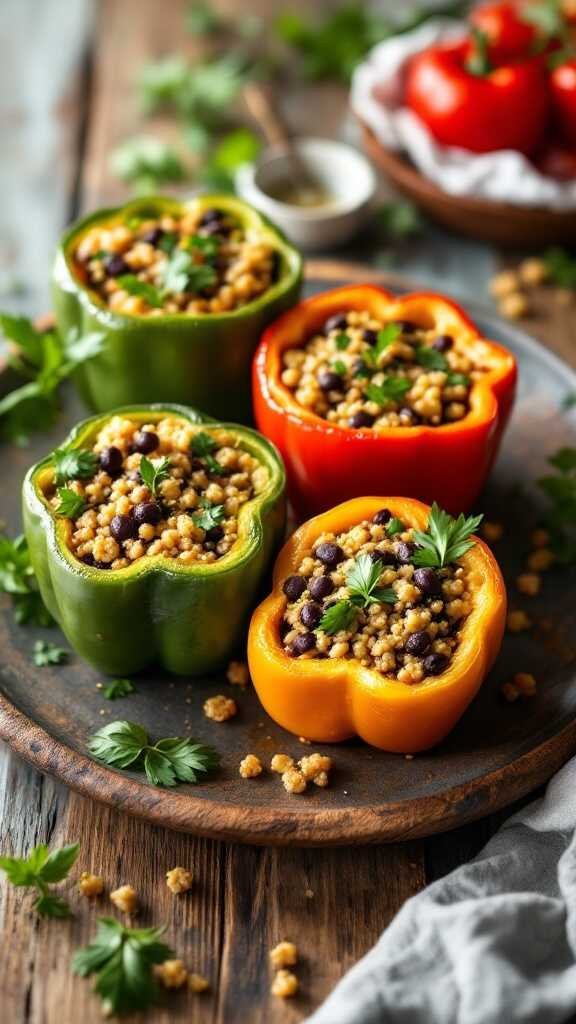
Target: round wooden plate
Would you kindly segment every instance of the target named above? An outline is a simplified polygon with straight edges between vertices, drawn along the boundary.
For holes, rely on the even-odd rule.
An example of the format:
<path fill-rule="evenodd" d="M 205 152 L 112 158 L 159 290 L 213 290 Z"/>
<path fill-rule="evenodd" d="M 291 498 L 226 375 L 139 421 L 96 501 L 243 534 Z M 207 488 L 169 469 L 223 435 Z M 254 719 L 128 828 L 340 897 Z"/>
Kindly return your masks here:
<path fill-rule="evenodd" d="M 84 794 L 162 825 L 207 836 L 264 844 L 325 845 L 379 842 L 413 838 L 456 827 L 513 802 L 543 782 L 576 750 L 576 572 L 564 569 L 546 573 L 542 594 L 528 604 L 540 624 L 533 634 L 508 635 L 496 666 L 472 706 L 446 742 L 433 751 L 411 758 L 379 752 L 357 742 L 322 748 L 334 758 L 333 784 L 325 791 L 312 787 L 300 797 L 286 794 L 278 777 L 268 773 L 256 780 L 244 781 L 238 775 L 239 760 L 250 751 L 267 761 L 280 750 L 298 757 L 312 750 L 274 724 L 261 709 L 253 691 L 231 687 L 223 677 L 196 680 L 174 679 L 153 671 L 134 680 L 138 693 L 111 704 L 96 686 L 102 677 L 73 655 L 66 666 L 35 668 L 30 655 L 36 638 L 60 640 L 58 631 L 17 627 L 7 598 L 0 621 L 0 734 L 21 756 Z M 512 606 L 520 605 L 512 581 L 523 565 L 528 533 L 540 514 L 533 480 L 545 470 L 546 456 L 561 445 L 576 445 L 576 413 L 561 411 L 562 397 L 576 389 L 576 373 L 519 330 L 473 310 L 484 333 L 507 344 L 519 358 L 521 370 L 520 394 L 501 457 L 481 505 L 490 518 L 503 521 L 507 533 L 496 549 L 510 585 Z M 199 785 L 165 789 L 149 786 L 141 774 L 111 770 L 86 756 L 86 738 L 104 723 L 121 717 L 141 723 L 155 737 L 188 734 L 219 748 L 223 767 L 212 779 Z M 27 466 L 62 441 L 70 424 L 84 413 L 70 392 L 64 414 L 53 433 L 34 439 L 28 450 L 10 446 L 3 450 L 2 514 L 13 533 L 19 529 L 19 487 Z M 362 273 L 363 279 L 386 283 L 386 276 L 376 271 L 325 264 L 308 264 L 308 294 Z M 540 683 L 535 700 L 508 706 L 499 699 L 499 684 L 515 671 L 532 670 Z M 205 718 L 201 709 L 206 696 L 224 692 L 238 698 L 239 717 L 219 726 Z"/>
<path fill-rule="evenodd" d="M 427 212 L 432 218 L 455 232 L 508 247 L 535 246 L 573 242 L 576 235 L 576 211 L 564 212 L 535 207 L 530 208 L 508 203 L 448 194 L 419 172 L 407 158 L 383 146 L 368 126 L 362 122 L 363 144 L 373 161 L 403 194 Z"/>

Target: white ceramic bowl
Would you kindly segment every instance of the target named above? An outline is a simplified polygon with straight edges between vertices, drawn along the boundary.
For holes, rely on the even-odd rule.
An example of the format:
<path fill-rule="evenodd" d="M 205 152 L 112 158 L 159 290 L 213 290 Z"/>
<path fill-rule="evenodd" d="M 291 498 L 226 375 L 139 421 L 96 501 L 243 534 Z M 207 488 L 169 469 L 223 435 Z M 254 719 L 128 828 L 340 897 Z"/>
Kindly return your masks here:
<path fill-rule="evenodd" d="M 319 138 L 304 138 L 295 140 L 294 145 L 321 186 L 335 198 L 333 202 L 316 208 L 291 205 L 274 198 L 267 191 L 286 183 L 288 159 L 284 153 L 272 149 L 265 152 L 256 164 L 244 165 L 237 170 L 235 182 L 238 194 L 266 215 L 285 233 L 289 240 L 302 249 L 324 249 L 340 245 L 351 239 L 366 222 L 370 214 L 377 187 L 376 177 L 370 162 L 358 151 L 345 143 Z"/>

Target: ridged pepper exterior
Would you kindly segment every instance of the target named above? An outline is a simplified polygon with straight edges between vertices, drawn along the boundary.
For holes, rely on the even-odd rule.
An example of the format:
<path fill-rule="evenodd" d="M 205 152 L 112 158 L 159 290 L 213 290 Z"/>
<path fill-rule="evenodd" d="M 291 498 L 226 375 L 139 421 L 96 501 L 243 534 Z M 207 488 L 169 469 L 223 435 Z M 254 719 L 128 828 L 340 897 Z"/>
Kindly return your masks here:
<path fill-rule="evenodd" d="M 250 428 L 215 422 L 191 409 L 176 405 L 155 404 L 119 408 L 115 411 L 146 424 L 170 414 L 232 432 L 269 471 L 269 480 L 265 490 L 243 506 L 239 513 L 239 537 L 232 549 L 215 563 L 184 565 L 163 556 L 143 557 L 124 569 L 104 570 L 88 566 L 75 557 L 67 543 L 71 522 L 54 516 L 43 493 L 54 477 L 51 455 L 29 469 L 23 485 L 23 519 L 32 563 L 44 601 L 75 651 L 103 673 L 129 675 L 154 664 L 180 675 L 200 675 L 220 669 L 237 649 L 273 554 L 282 539 L 285 521 L 285 478 L 282 464 L 273 446 Z M 76 426 L 63 444 L 81 448 L 89 445 L 112 414 L 87 419 Z"/>

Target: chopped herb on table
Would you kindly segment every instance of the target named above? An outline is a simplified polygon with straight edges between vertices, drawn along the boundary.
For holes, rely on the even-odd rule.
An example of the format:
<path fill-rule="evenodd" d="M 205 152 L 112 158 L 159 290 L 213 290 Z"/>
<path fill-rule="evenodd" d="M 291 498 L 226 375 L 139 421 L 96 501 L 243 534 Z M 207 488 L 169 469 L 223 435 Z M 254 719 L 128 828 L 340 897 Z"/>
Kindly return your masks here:
<path fill-rule="evenodd" d="M 171 146 L 152 136 L 141 136 L 127 139 L 113 151 L 110 160 L 111 170 L 116 177 L 133 186 L 136 193 L 142 195 L 155 192 L 159 188 L 167 184 L 181 181 L 186 175 L 186 169 L 178 152 Z"/>
<path fill-rule="evenodd" d="M 148 781 L 155 785 L 171 787 L 181 782 L 198 783 L 198 773 L 205 773 L 217 767 L 219 760 L 217 752 L 211 747 L 195 743 L 189 738 L 176 737 L 163 739 L 151 746 L 147 732 L 142 727 L 132 722 L 120 720 L 108 724 L 96 732 L 88 741 L 88 749 L 96 758 L 113 767 L 145 771 Z"/>
<path fill-rule="evenodd" d="M 42 601 L 37 585 L 36 578 L 30 560 L 27 542 L 23 534 L 12 540 L 0 533 L 0 591 L 10 595 L 16 622 L 23 625 L 28 624 L 46 627 L 52 625 L 54 620 Z"/>
<path fill-rule="evenodd" d="M 538 485 L 550 502 L 550 508 L 545 519 L 552 537 L 552 548 L 556 558 L 560 563 L 569 564 L 576 562 L 576 448 L 565 447 L 560 449 L 547 460 L 556 472 L 538 479 Z"/>
<path fill-rule="evenodd" d="M 415 205 L 409 202 L 399 201 L 384 204 L 376 213 L 377 223 L 388 236 L 395 240 L 411 237 L 420 233 L 423 227 L 422 218 L 418 209 Z"/>
<path fill-rule="evenodd" d="M 103 1012 L 107 1016 L 114 1014 L 120 1015 L 146 1009 L 159 998 L 159 989 L 152 970 L 154 964 L 158 964 L 174 957 L 172 949 L 160 941 L 164 928 L 128 928 L 112 918 L 99 918 L 96 936 L 91 943 L 77 952 L 72 959 L 72 971 L 83 977 L 96 974 L 94 989 L 101 999 Z"/>
<path fill-rule="evenodd" d="M 102 693 L 105 698 L 109 700 L 115 700 L 129 695 L 137 691 L 130 679 L 115 679 L 102 688 Z"/>
<path fill-rule="evenodd" d="M 33 659 L 36 666 L 41 667 L 61 664 L 67 661 L 69 656 L 69 651 L 50 642 L 42 641 L 38 641 L 34 644 Z"/>
<path fill-rule="evenodd" d="M 63 880 L 67 876 L 79 853 L 79 844 L 75 843 L 61 848 L 50 853 L 46 845 L 42 844 L 33 849 L 26 858 L 8 857 L 0 857 L 0 867 L 6 874 L 9 881 L 17 887 L 34 888 L 38 894 L 34 903 L 34 908 L 41 916 L 62 918 L 70 916 L 71 912 L 66 901 L 51 891 L 49 885 Z"/>
<path fill-rule="evenodd" d="M 441 568 L 457 560 L 475 545 L 470 538 L 482 520 L 483 515 L 466 517 L 461 513 L 456 520 L 434 503 L 431 509 L 426 531 L 414 531 L 414 540 L 418 547 L 412 560 L 417 566 Z"/>

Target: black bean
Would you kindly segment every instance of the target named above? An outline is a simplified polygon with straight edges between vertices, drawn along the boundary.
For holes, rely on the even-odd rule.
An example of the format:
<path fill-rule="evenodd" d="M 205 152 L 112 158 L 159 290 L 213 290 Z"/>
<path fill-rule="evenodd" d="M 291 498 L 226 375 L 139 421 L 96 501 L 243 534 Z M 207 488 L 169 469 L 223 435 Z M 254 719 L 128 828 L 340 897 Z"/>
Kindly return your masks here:
<path fill-rule="evenodd" d="M 100 453 L 99 460 L 100 466 L 102 470 L 112 477 L 118 475 L 122 469 L 123 461 L 123 456 L 121 451 L 115 446 L 109 446 Z"/>
<path fill-rule="evenodd" d="M 302 607 L 300 614 L 300 620 L 308 629 L 313 630 L 318 626 L 322 616 L 322 610 L 319 605 L 313 602 L 309 602 Z"/>
<path fill-rule="evenodd" d="M 381 508 L 376 512 L 372 518 L 372 522 L 377 525 L 384 525 L 389 522 L 392 517 L 392 513 L 386 508 Z"/>
<path fill-rule="evenodd" d="M 371 329 L 365 328 L 362 334 L 362 339 L 371 346 L 373 346 L 377 343 L 378 335 L 378 331 Z"/>
<path fill-rule="evenodd" d="M 200 226 L 204 226 L 213 222 L 222 220 L 223 216 L 223 212 L 214 208 L 210 208 L 204 211 L 199 222 Z"/>
<path fill-rule="evenodd" d="M 431 595 L 437 593 L 440 588 L 440 581 L 435 571 L 432 568 L 426 567 L 415 569 L 413 580 L 417 587 L 425 594 Z"/>
<path fill-rule="evenodd" d="M 305 578 L 299 575 L 292 575 L 285 580 L 283 586 L 283 591 L 286 597 L 291 601 L 297 601 L 307 588 L 307 582 Z"/>
<path fill-rule="evenodd" d="M 448 657 L 442 654 L 434 653 L 426 657 L 423 662 L 423 668 L 426 675 L 438 675 L 442 673 L 448 664 Z"/>
<path fill-rule="evenodd" d="M 342 377 L 337 373 L 330 371 L 321 371 L 317 377 L 317 382 L 322 391 L 335 391 L 342 390 L 343 384 Z"/>
<path fill-rule="evenodd" d="M 88 553 L 80 560 L 85 564 L 90 567 L 107 570 L 111 568 L 110 564 L 102 562 L 95 560 L 92 554 Z"/>
<path fill-rule="evenodd" d="M 453 344 L 453 340 L 452 336 L 445 334 L 436 337 L 433 341 L 431 347 L 439 352 L 443 352 L 447 351 L 451 348 Z"/>
<path fill-rule="evenodd" d="M 296 637 L 291 646 L 291 650 L 294 656 L 298 656 L 306 653 L 314 649 L 316 645 L 316 639 L 313 633 L 307 632 Z"/>
<path fill-rule="evenodd" d="M 414 426 L 420 422 L 420 418 L 416 412 L 409 407 L 403 407 L 398 410 L 398 415 L 400 419 L 405 425 Z"/>
<path fill-rule="evenodd" d="M 155 525 L 159 523 L 162 517 L 162 511 L 159 505 L 153 501 L 139 503 L 134 507 L 133 516 L 135 522 L 137 526 L 145 524 Z"/>
<path fill-rule="evenodd" d="M 351 369 L 353 375 L 366 375 L 367 369 L 367 365 L 363 359 L 357 358 L 352 364 Z"/>
<path fill-rule="evenodd" d="M 378 562 L 384 565 L 396 566 L 397 560 L 393 552 L 381 550 L 377 548 L 370 552 L 369 556 L 373 562 Z"/>
<path fill-rule="evenodd" d="M 104 259 L 104 268 L 108 276 L 117 277 L 129 273 L 130 268 L 121 255 L 115 253 L 108 256 Z"/>
<path fill-rule="evenodd" d="M 423 630 L 417 631 L 409 635 L 404 646 L 405 652 L 414 655 L 421 655 L 427 650 L 430 645 L 431 640 L 429 635 Z"/>
<path fill-rule="evenodd" d="M 404 319 L 402 320 L 395 321 L 398 327 L 400 327 L 403 333 L 408 334 L 413 334 L 419 329 L 419 325 L 409 320 Z"/>
<path fill-rule="evenodd" d="M 355 429 L 370 428 L 374 422 L 374 417 L 364 411 L 359 411 L 349 418 L 348 424 L 350 428 Z"/>
<path fill-rule="evenodd" d="M 148 454 L 156 450 L 159 444 L 159 439 L 156 433 L 149 431 L 138 431 L 134 434 L 132 447 L 134 451 L 143 454 Z"/>
<path fill-rule="evenodd" d="M 212 527 L 206 532 L 205 536 L 205 540 L 216 543 L 221 540 L 224 536 L 224 530 L 221 526 L 217 525 Z"/>
<path fill-rule="evenodd" d="M 345 330 L 348 325 L 347 313 L 339 313 L 332 316 L 326 320 L 323 326 L 323 332 L 327 335 L 330 331 L 337 330 Z"/>
<path fill-rule="evenodd" d="M 395 548 L 396 559 L 402 564 L 409 564 L 412 558 L 414 549 L 414 545 L 408 542 L 399 542 Z"/>
<path fill-rule="evenodd" d="M 159 227 L 155 227 L 145 232 L 140 241 L 142 241 L 156 247 L 164 236 L 164 231 Z"/>
<path fill-rule="evenodd" d="M 334 585 L 330 577 L 326 575 L 313 577 L 309 581 L 308 588 L 312 597 L 316 600 L 321 600 L 331 594 L 334 589 Z"/>
<path fill-rule="evenodd" d="M 315 551 L 315 556 L 324 564 L 332 568 L 338 565 L 345 557 L 341 547 L 334 543 L 326 542 L 319 544 Z"/>
<path fill-rule="evenodd" d="M 112 536 L 116 541 L 121 542 L 125 541 L 133 537 L 137 529 L 137 526 L 132 516 L 120 514 L 116 514 L 112 519 L 110 523 L 110 532 Z"/>

